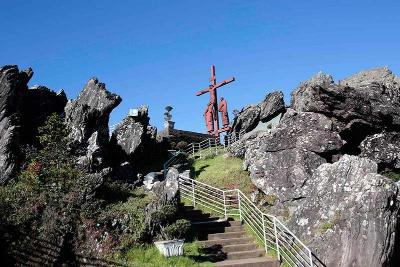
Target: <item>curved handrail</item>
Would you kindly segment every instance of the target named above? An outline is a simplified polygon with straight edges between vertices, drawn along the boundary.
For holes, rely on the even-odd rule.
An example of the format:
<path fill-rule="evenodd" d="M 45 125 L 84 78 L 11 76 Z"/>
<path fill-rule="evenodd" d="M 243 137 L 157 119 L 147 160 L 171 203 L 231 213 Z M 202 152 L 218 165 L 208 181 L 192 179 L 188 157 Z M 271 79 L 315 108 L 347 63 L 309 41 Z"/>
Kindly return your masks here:
<path fill-rule="evenodd" d="M 190 178 L 183 175 L 179 175 L 179 190 L 181 197 L 192 201 L 193 206 L 199 205 L 211 210 L 222 215 L 228 220 L 228 216 L 238 216 L 240 220 L 247 223 L 250 228 L 263 243 L 267 253 L 270 248 L 276 252 L 278 260 L 286 262 L 290 266 L 298 266 L 313 267 L 314 265 L 312 252 L 301 240 L 284 225 L 276 216 L 262 212 L 240 189 L 224 190 Z M 207 194 L 204 193 L 207 189 Z"/>

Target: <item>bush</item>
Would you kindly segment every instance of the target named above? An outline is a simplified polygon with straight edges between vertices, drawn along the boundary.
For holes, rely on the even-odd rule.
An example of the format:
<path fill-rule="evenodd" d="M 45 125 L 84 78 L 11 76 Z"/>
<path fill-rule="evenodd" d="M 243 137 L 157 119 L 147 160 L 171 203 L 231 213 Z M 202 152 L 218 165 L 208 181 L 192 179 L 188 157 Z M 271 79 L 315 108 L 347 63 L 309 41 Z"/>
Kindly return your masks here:
<path fill-rule="evenodd" d="M 184 141 L 181 141 L 176 144 L 176 149 L 181 150 L 185 150 L 187 148 L 188 144 L 188 143 Z"/>
<path fill-rule="evenodd" d="M 164 227 L 161 227 L 161 237 L 165 240 L 181 239 L 182 238 L 186 236 L 190 229 L 191 223 L 187 220 L 183 219 L 179 219 L 174 223 L 168 225 Z"/>

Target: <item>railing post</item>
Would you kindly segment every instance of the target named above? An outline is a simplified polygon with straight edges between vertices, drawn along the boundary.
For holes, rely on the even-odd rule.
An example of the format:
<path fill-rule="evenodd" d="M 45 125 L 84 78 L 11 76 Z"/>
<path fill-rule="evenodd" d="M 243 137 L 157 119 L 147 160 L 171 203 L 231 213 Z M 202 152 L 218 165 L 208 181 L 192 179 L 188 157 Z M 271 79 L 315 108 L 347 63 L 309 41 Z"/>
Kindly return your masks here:
<path fill-rule="evenodd" d="M 237 190 L 238 204 L 239 213 L 240 221 L 242 221 L 242 217 L 241 204 L 241 200 L 239 190 Z"/>
<path fill-rule="evenodd" d="M 310 263 L 310 267 L 314 267 L 313 266 L 312 253 L 310 249 L 309 251 Z"/>
<path fill-rule="evenodd" d="M 225 191 L 223 191 L 223 197 L 224 211 L 225 218 L 227 221 L 227 211 L 226 202 L 226 198 Z"/>
<path fill-rule="evenodd" d="M 192 153 L 193 157 L 195 153 L 195 146 L 193 142 L 192 144 Z"/>
<path fill-rule="evenodd" d="M 210 137 L 208 140 L 209 145 L 209 149 L 211 155 L 212 154 L 211 141 Z"/>
<path fill-rule="evenodd" d="M 268 253 L 267 243 L 266 232 L 265 221 L 265 217 L 264 219 L 265 215 L 263 214 L 262 214 L 262 220 L 263 228 L 263 232 L 264 244 L 266 253 Z"/>
<path fill-rule="evenodd" d="M 277 218 L 273 217 L 274 228 L 275 238 L 277 250 L 277 255 L 279 262 L 280 260 L 280 255 L 278 238 L 277 231 L 276 223 L 276 219 Z"/>
<path fill-rule="evenodd" d="M 201 151 L 201 143 L 197 144 L 199 145 L 199 152 L 200 158 L 202 158 Z"/>
<path fill-rule="evenodd" d="M 194 180 L 191 180 L 192 186 L 192 199 L 193 207 L 195 207 L 195 193 Z"/>

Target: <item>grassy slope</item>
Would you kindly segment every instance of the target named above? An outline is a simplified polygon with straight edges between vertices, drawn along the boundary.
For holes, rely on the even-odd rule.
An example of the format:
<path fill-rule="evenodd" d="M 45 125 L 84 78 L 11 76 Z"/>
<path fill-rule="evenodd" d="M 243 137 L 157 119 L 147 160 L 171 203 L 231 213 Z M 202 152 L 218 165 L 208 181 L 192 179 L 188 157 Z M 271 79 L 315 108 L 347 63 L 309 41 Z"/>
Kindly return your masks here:
<path fill-rule="evenodd" d="M 242 171 L 243 160 L 238 158 L 231 157 L 225 158 L 223 154 L 215 156 L 209 156 L 202 159 L 195 160 L 192 164 L 192 172 L 196 178 L 194 179 L 222 189 L 233 189 L 237 188 L 247 195 L 249 195 L 255 188 L 251 182 L 248 171 Z"/>
<path fill-rule="evenodd" d="M 184 248 L 184 255 L 180 257 L 176 257 L 166 258 L 160 254 L 156 247 L 153 245 L 145 247 L 136 247 L 129 250 L 125 255 L 119 259 L 129 266 L 152 267 L 183 267 L 187 266 L 196 267 L 204 267 L 213 266 L 209 260 L 207 256 L 199 251 L 199 246 L 198 242 L 193 242 L 191 243 L 185 243 Z"/>

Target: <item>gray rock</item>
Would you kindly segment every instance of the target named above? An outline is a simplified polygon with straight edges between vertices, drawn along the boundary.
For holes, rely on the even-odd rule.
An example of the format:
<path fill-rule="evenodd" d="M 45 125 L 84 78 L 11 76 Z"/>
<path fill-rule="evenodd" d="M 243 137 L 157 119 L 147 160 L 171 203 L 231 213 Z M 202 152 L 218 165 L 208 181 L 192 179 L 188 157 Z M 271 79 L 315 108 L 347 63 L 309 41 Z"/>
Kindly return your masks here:
<path fill-rule="evenodd" d="M 145 189 L 145 190 L 149 191 L 153 191 L 152 190 L 156 183 L 160 182 L 165 179 L 164 178 L 162 174 L 163 173 L 157 172 L 151 172 L 144 176 L 143 185 Z"/>
<path fill-rule="evenodd" d="M 377 173 L 377 164 L 369 159 L 345 155 L 339 161 L 332 164 L 322 164 L 307 182 L 309 190 L 306 201 L 299 205 L 288 225 L 310 248 L 326 266 L 391 266 L 390 261 L 394 252 L 394 244 L 397 237 L 396 229 L 399 225 L 398 218 L 400 206 L 398 198 L 399 190 L 394 182 Z"/>
<path fill-rule="evenodd" d="M 20 133 L 20 107 L 22 103 L 22 100 L 27 91 L 27 84 L 34 72 L 30 69 L 20 73 L 17 66 L 5 66 L 0 68 L 0 183 L 3 183 L 15 174 L 18 166 L 20 145 L 19 141 Z"/>
<path fill-rule="evenodd" d="M 116 127 L 112 134 L 111 141 L 112 144 L 120 149 L 125 153 L 127 157 L 132 158 L 130 157 L 138 156 L 142 147 L 140 147 L 143 143 L 146 133 L 147 126 L 140 121 L 133 117 L 128 116 L 119 124 Z"/>
<path fill-rule="evenodd" d="M 145 209 L 145 223 L 149 226 L 149 230 L 150 234 L 153 234 L 155 221 L 154 223 L 154 219 L 152 215 L 157 211 L 161 210 L 164 206 L 169 205 L 174 206 L 177 210 L 178 206 L 179 195 L 178 192 L 178 183 L 179 171 L 174 168 L 169 168 L 165 181 L 157 182 L 152 186 L 151 191 L 154 195 L 152 202 L 147 205 Z"/>
<path fill-rule="evenodd" d="M 251 105 L 242 109 L 237 115 L 234 120 L 231 128 L 231 132 L 238 133 L 245 133 L 249 132 L 255 128 L 256 128 L 260 120 L 260 114 L 261 110 L 259 106 L 257 105 Z"/>
<path fill-rule="evenodd" d="M 258 188 L 268 195 L 273 195 L 280 202 L 284 202 L 304 197 L 304 186 L 316 168 L 339 151 L 343 144 L 343 142 L 338 134 L 333 131 L 332 121 L 323 115 L 309 112 L 298 112 L 288 109 L 277 128 L 269 132 L 259 132 L 254 138 L 249 141 L 244 141 L 246 150 L 244 160 L 244 168 L 249 170 L 252 181 Z"/>
<path fill-rule="evenodd" d="M 265 122 L 269 121 L 271 119 L 280 113 L 284 112 L 285 108 L 285 105 L 283 97 L 284 97 L 282 92 L 280 91 L 274 91 L 276 92 L 268 93 L 263 101 L 259 104 L 260 110 L 260 121 Z"/>
<path fill-rule="evenodd" d="M 400 126 L 400 105 L 398 105 L 400 98 L 400 80 L 391 71 L 386 68 L 381 68 L 358 73 L 336 84 L 333 81 L 332 77 L 324 74 L 320 73 L 313 77 L 308 81 L 301 84 L 292 94 L 291 107 L 298 111 L 303 111 L 321 113 L 337 119 L 341 128 L 351 129 L 350 125 L 355 119 L 366 125 L 372 126 L 372 129 L 365 128 L 362 133 L 358 130 L 348 132 L 346 140 L 350 142 L 356 136 L 359 144 L 365 136 L 381 129 Z"/>
<path fill-rule="evenodd" d="M 60 115 L 64 114 L 64 109 L 67 102 L 67 98 L 63 90 L 57 93 L 44 86 L 38 86 L 29 89 L 23 99 L 23 104 L 21 107 L 21 143 L 26 144 L 37 144 L 36 137 L 38 133 L 38 128 L 44 124 L 49 115 L 56 113 Z"/>
<path fill-rule="evenodd" d="M 386 167 L 398 169 L 400 168 L 400 132 L 381 132 L 381 133 L 373 135 L 368 136 L 360 145 L 361 152 L 360 156 L 369 158 L 377 162 L 379 166 L 383 168 Z"/>
<path fill-rule="evenodd" d="M 120 97 L 107 91 L 104 83 L 100 83 L 95 77 L 89 80 L 76 100 L 69 101 L 65 108 L 65 119 L 67 124 L 71 130 L 70 138 L 74 141 L 75 146 L 81 149 L 80 161 L 88 171 L 94 171 L 102 168 L 106 152 L 107 147 L 109 143 L 109 132 L 108 128 L 109 116 L 112 110 L 122 101 Z"/>
<path fill-rule="evenodd" d="M 146 106 L 143 106 L 139 108 L 138 116 L 128 116 L 120 123 L 116 127 L 112 134 L 110 141 L 110 145 L 113 156 L 112 162 L 113 166 L 117 166 L 122 162 L 127 161 L 134 167 L 136 172 L 145 172 L 149 171 L 141 167 L 150 162 L 158 161 L 161 156 L 162 152 L 161 144 L 157 140 L 157 129 L 149 124 L 148 110 Z"/>
<path fill-rule="evenodd" d="M 231 156 L 239 158 L 244 158 L 246 151 L 247 147 L 252 143 L 254 139 L 261 138 L 261 136 L 267 135 L 270 133 L 263 131 L 257 131 L 255 132 L 250 132 L 246 134 L 245 134 L 239 139 L 235 142 L 231 144 L 227 147 L 227 150 Z"/>

